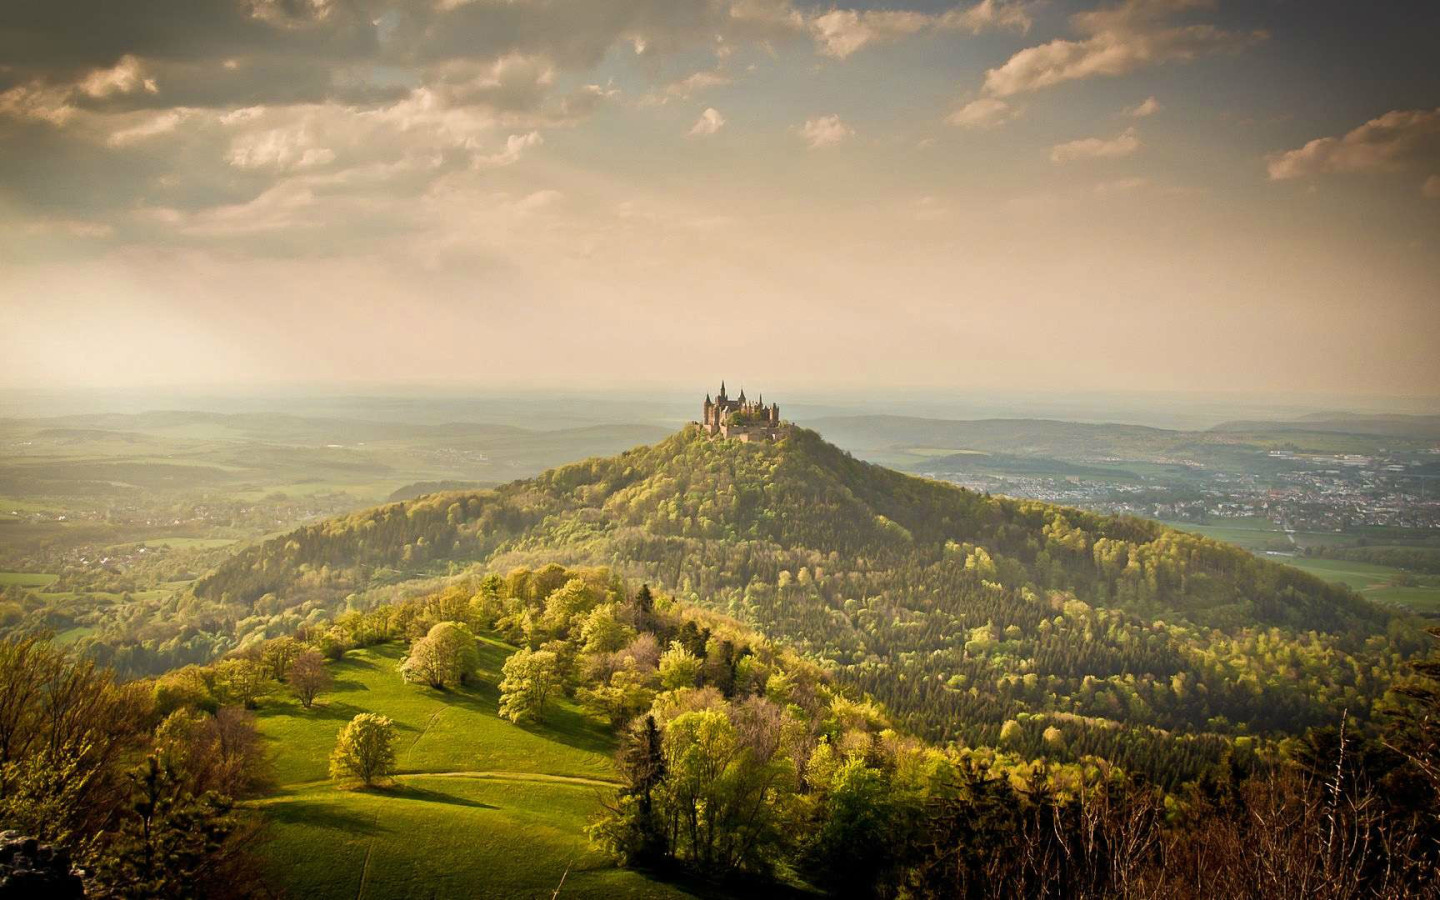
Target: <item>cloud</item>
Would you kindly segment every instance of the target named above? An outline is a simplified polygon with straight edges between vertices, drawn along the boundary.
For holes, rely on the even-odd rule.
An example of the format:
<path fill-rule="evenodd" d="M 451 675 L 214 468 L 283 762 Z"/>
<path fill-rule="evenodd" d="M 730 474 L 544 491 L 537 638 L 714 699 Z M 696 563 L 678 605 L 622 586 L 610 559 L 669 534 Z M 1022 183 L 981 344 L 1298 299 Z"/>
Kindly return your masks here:
<path fill-rule="evenodd" d="M 726 123 L 725 119 L 715 108 L 707 108 L 700 116 L 688 133 L 690 137 L 707 136 L 717 133 Z"/>
<path fill-rule="evenodd" d="M 844 59 L 866 45 L 874 43 L 889 43 L 918 33 L 932 25 L 933 18 L 923 13 L 904 11 L 858 11 L 837 9 L 815 17 L 809 24 L 820 53 L 838 59 Z"/>
<path fill-rule="evenodd" d="M 533 131 L 523 134 L 512 134 L 506 140 L 505 148 L 498 153 L 476 157 L 476 163 L 485 165 L 500 166 L 512 165 L 520 160 L 526 152 L 544 143 L 543 136 L 537 131 Z"/>
<path fill-rule="evenodd" d="M 1128 0 L 1070 17 L 1071 28 L 1081 36 L 1079 40 L 1058 39 L 1017 52 L 1004 64 L 985 73 L 984 90 L 993 97 L 1008 97 L 1071 81 L 1106 76 L 1120 76 L 1149 66 L 1174 61 L 1188 61 L 1215 53 L 1237 52 L 1267 38 L 1265 32 L 1232 32 L 1207 24 L 1177 24 L 1172 20 L 1179 14 L 1213 7 L 1213 0 Z"/>
<path fill-rule="evenodd" d="M 1153 95 L 1141 103 L 1134 107 L 1127 108 L 1123 113 L 1127 116 L 1135 118 L 1145 118 L 1161 112 L 1164 108 Z"/>
<path fill-rule="evenodd" d="M 150 138 L 173 133 L 182 122 L 192 114 L 190 110 L 180 108 L 161 113 L 148 115 L 137 124 L 115 130 L 109 135 L 107 142 L 110 146 L 120 147 L 136 143 Z"/>
<path fill-rule="evenodd" d="M 962 31 L 977 35 L 986 31 L 1005 30 L 1028 31 L 1033 21 L 1020 3 L 983 0 L 976 5 L 963 9 L 957 8 L 938 15 L 906 10 L 866 10 L 834 9 L 805 20 L 819 53 L 837 59 L 844 59 L 865 46 L 893 43 L 926 31 Z"/>
<path fill-rule="evenodd" d="M 158 87 L 155 80 L 144 75 L 140 60 L 132 55 L 126 55 L 113 67 L 106 69 L 97 69 L 90 72 L 78 85 L 80 91 L 92 98 L 103 98 L 116 94 L 128 94 L 142 90 L 148 93 L 158 93 Z"/>
<path fill-rule="evenodd" d="M 840 119 L 839 115 L 829 115 L 809 119 L 796 129 L 801 137 L 807 142 L 811 149 L 819 149 L 836 145 L 854 135 L 854 130 Z"/>
<path fill-rule="evenodd" d="M 963 10 L 957 8 L 947 12 L 940 17 L 939 27 L 966 31 L 977 35 L 986 31 L 997 30 L 1012 30 L 1024 33 L 1028 31 L 1034 22 L 1022 4 L 1014 2 L 1000 2 L 996 0 L 984 0 L 974 6 Z"/>
<path fill-rule="evenodd" d="M 1011 107 L 1007 102 L 994 98 L 980 98 L 969 103 L 952 113 L 945 119 L 948 124 L 969 128 L 984 129 L 993 128 L 1012 120 L 1020 115 L 1020 111 Z"/>
<path fill-rule="evenodd" d="M 1432 110 L 1395 110 L 1373 119 L 1341 136 L 1315 139 L 1297 149 L 1271 155 L 1268 159 L 1268 175 L 1273 180 L 1284 180 L 1334 174 L 1395 172 L 1419 170 L 1430 173 L 1440 170 L 1440 108 Z M 1433 197 L 1440 187 L 1432 184 L 1437 176 L 1432 175 L 1421 188 L 1423 196 Z"/>
<path fill-rule="evenodd" d="M 1440 200 L 1440 175 L 1431 175 L 1426 180 L 1422 186 L 1421 191 L 1423 198 L 1434 200 Z"/>
<path fill-rule="evenodd" d="M 1058 165 L 1074 161 L 1092 159 L 1109 159 L 1126 157 L 1132 155 L 1140 149 L 1141 143 L 1134 128 L 1129 128 L 1113 139 L 1089 138 L 1072 141 L 1056 145 L 1051 149 L 1051 160 Z"/>
<path fill-rule="evenodd" d="M 732 83 L 731 77 L 718 70 L 705 70 L 695 72 L 683 79 L 667 86 L 666 91 L 669 95 L 686 98 L 700 91 L 715 87 L 728 85 Z"/>

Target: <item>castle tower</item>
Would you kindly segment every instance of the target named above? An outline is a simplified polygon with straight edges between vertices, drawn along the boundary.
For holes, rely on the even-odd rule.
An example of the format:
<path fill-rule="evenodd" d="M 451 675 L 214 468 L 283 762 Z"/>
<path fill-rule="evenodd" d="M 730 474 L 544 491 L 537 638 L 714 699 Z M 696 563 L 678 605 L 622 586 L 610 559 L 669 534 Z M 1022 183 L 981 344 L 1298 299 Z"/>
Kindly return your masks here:
<path fill-rule="evenodd" d="M 719 394 L 713 397 L 707 393 L 702 406 L 701 429 L 707 435 L 745 442 L 773 442 L 781 439 L 790 433 L 790 427 L 781 423 L 778 404 L 765 405 L 762 393 L 757 400 L 749 400 L 743 388 L 734 400 L 728 396 L 726 383 L 722 380 Z"/>

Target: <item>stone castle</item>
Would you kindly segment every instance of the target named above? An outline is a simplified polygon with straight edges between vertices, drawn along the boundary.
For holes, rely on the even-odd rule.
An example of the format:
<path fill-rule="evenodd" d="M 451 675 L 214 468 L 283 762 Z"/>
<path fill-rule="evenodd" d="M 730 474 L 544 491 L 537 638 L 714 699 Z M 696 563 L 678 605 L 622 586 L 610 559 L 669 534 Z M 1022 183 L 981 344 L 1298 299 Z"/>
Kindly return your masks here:
<path fill-rule="evenodd" d="M 747 401 L 743 388 L 737 398 L 728 398 L 723 380 L 718 395 L 714 400 L 707 394 L 702 409 L 701 429 L 711 437 L 731 438 L 746 442 L 779 440 L 789 433 L 789 426 L 781 422 L 778 404 L 764 405 L 762 397 L 755 402 Z"/>

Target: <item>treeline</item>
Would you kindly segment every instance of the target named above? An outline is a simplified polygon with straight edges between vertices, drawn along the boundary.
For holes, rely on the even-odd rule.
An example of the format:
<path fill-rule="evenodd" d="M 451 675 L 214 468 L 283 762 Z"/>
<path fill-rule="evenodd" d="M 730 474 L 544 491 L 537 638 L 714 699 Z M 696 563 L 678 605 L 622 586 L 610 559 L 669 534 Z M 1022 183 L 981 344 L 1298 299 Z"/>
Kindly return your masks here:
<path fill-rule="evenodd" d="M 1400 546 L 1312 546 L 1305 547 L 1305 555 L 1362 562 L 1401 569 L 1413 572 L 1440 576 L 1440 548 L 1434 547 Z"/>

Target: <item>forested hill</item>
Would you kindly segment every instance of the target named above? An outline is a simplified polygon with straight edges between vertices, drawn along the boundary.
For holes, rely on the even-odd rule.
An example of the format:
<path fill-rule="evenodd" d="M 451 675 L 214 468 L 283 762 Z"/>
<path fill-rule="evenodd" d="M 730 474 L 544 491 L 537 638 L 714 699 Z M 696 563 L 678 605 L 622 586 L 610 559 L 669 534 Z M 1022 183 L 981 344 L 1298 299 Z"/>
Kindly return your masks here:
<path fill-rule="evenodd" d="M 659 444 L 563 467 L 489 491 L 438 493 L 311 525 L 244 551 L 197 584 L 197 595 L 249 603 L 272 591 L 307 600 L 362 589 L 376 568 L 417 569 L 437 560 L 485 560 L 499 554 L 546 554 L 612 563 L 707 594 L 722 593 L 757 574 L 778 576 L 785 563 L 873 572 L 918 565 L 981 575 L 1008 587 L 1073 590 L 1081 596 L 1148 616 L 1170 616 L 1209 625 L 1281 624 L 1328 629 L 1383 621 L 1385 616 L 1349 592 L 1219 543 L 1139 519 L 1107 517 L 1037 502 L 992 497 L 859 461 L 803 428 L 778 445 L 714 442 L 687 428 Z M 716 552 L 729 559 L 737 548 L 745 550 L 742 570 L 719 567 Z"/>
<path fill-rule="evenodd" d="M 1106 517 L 1041 503 L 990 497 L 858 461 L 803 428 L 778 445 L 712 442 L 691 427 L 654 446 L 570 465 L 489 491 L 436 494 L 312 525 L 246 550 L 196 584 L 197 602 L 242 613 L 251 608 L 307 619 L 326 616 L 342 598 L 380 584 L 469 562 L 601 564 L 654 581 L 749 621 L 834 665 L 840 675 L 885 701 L 905 724 L 934 738 L 1016 745 L 1070 756 L 1098 752 L 1139 765 L 1158 736 L 1184 732 L 1183 750 L 1198 759 L 1218 754 L 1212 736 L 1239 731 L 1295 730 L 1326 721 L 1343 707 L 1363 717 L 1409 644 L 1385 639 L 1388 616 L 1349 591 L 1220 543 L 1141 520 Z"/>

